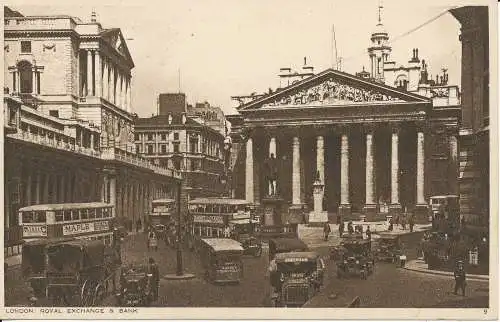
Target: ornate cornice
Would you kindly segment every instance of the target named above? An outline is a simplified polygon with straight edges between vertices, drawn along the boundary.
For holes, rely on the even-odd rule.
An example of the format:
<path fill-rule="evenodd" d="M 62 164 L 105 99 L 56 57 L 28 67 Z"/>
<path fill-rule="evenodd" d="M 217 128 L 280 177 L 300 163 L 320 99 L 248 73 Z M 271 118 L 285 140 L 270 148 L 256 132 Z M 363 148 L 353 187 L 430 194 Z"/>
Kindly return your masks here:
<path fill-rule="evenodd" d="M 22 37 L 38 38 L 57 37 L 68 37 L 78 39 L 80 35 L 73 30 L 5 30 L 4 35 L 5 39 L 17 38 Z"/>

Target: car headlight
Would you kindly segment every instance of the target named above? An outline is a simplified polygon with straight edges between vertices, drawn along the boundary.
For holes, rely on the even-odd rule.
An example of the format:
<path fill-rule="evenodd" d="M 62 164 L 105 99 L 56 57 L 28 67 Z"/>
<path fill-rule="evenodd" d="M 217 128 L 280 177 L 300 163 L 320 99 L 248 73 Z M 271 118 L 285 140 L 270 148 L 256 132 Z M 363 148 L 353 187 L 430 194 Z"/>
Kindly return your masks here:
<path fill-rule="evenodd" d="M 344 264 L 347 264 L 347 262 L 348 261 L 344 260 Z"/>
<path fill-rule="evenodd" d="M 356 262 L 356 264 L 359 264 L 360 263 L 358 259 Z"/>

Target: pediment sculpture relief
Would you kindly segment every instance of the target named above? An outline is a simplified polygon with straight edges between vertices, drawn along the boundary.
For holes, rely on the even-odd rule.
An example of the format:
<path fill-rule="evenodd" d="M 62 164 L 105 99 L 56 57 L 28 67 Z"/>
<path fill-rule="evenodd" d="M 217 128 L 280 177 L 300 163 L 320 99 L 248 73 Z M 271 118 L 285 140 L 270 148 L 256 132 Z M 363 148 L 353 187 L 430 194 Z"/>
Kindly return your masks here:
<path fill-rule="evenodd" d="M 400 101 L 398 98 L 375 91 L 357 88 L 352 86 L 340 83 L 332 78 L 330 78 L 322 83 L 310 88 L 302 90 L 287 96 L 282 97 L 271 103 L 263 105 L 263 107 L 267 107 L 288 105 L 329 104 L 340 103 L 344 102 L 349 103 L 360 103 L 378 101 Z"/>

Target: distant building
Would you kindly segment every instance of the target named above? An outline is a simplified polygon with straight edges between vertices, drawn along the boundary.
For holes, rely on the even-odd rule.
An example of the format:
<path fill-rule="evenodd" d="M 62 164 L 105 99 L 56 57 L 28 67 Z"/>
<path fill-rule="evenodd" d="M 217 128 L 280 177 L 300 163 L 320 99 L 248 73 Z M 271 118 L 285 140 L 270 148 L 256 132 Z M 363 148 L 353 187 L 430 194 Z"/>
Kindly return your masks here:
<path fill-rule="evenodd" d="M 223 135 L 227 135 L 226 122 L 225 116 L 220 107 L 212 106 L 207 102 L 203 103 L 196 103 L 195 106 L 189 105 L 187 107 L 187 115 L 191 117 L 199 123 L 208 126 L 213 129 L 217 131 Z"/>
<path fill-rule="evenodd" d="M 174 168 L 181 171 L 187 187 L 187 193 L 190 198 L 205 196 L 219 196 L 225 191 L 224 174 L 224 135 L 215 129 L 199 122 L 185 112 L 180 112 L 175 108 L 170 114 L 166 109 L 162 109 L 162 114 L 148 118 L 138 118 L 135 125 L 135 138 L 136 152 L 156 164 L 163 167 Z M 185 97 L 184 93 L 176 97 Z M 173 105 L 178 106 L 178 100 Z M 171 98 L 175 96 L 163 96 Z"/>
<path fill-rule="evenodd" d="M 183 93 L 161 93 L 158 98 L 158 109 L 159 107 L 158 115 L 179 114 L 186 112 L 186 95 Z"/>

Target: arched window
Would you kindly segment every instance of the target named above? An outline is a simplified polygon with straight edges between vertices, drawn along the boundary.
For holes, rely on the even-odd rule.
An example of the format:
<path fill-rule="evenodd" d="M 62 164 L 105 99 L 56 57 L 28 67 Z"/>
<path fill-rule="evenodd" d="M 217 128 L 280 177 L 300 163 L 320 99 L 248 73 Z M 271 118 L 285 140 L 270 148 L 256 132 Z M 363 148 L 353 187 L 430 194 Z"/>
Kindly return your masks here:
<path fill-rule="evenodd" d="M 32 93 L 33 91 L 33 69 L 32 64 L 26 61 L 22 61 L 18 63 L 18 68 L 20 80 L 20 93 Z"/>

